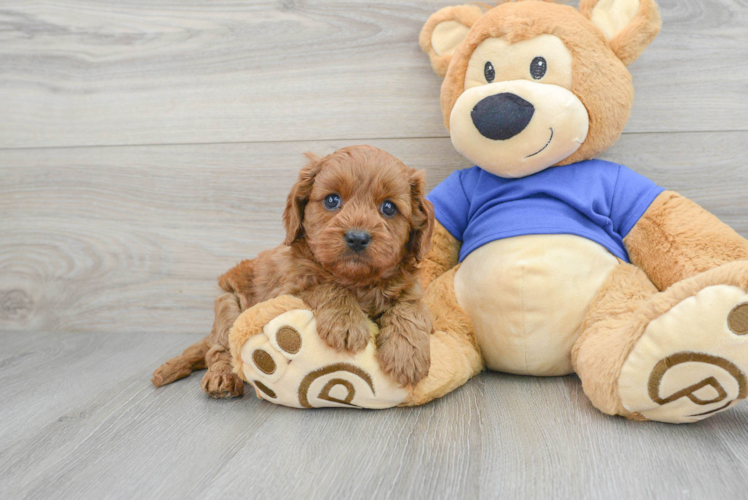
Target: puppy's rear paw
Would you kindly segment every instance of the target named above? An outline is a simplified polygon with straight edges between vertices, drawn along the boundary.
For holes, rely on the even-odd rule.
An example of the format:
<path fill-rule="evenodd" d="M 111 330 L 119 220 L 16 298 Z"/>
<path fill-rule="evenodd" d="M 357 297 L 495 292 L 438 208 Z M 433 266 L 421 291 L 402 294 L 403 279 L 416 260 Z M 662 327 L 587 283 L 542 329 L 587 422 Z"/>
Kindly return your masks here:
<path fill-rule="evenodd" d="M 188 366 L 174 364 L 170 362 L 164 363 L 153 372 L 152 382 L 155 387 L 161 387 L 187 376 L 192 372 L 192 369 Z"/>
<path fill-rule="evenodd" d="M 221 363 L 212 366 L 203 377 L 201 385 L 203 390 L 212 397 L 217 399 L 238 397 L 243 395 L 244 383 L 238 375 L 232 372 L 230 367 L 226 364 Z"/>
<path fill-rule="evenodd" d="M 414 385 L 428 375 L 430 366 L 430 352 L 429 339 L 427 335 L 422 338 L 418 337 L 417 342 L 413 343 L 404 336 L 396 333 L 391 334 L 386 329 L 382 329 L 377 339 L 377 358 L 383 371 L 402 386 Z"/>

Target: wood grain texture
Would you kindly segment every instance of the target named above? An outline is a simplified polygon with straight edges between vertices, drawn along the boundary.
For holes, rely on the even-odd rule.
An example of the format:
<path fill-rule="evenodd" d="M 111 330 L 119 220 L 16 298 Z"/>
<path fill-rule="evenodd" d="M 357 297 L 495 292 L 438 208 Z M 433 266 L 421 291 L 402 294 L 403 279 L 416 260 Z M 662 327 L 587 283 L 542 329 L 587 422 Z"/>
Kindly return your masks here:
<path fill-rule="evenodd" d="M 115 2 L 107 0 L 72 0 L 64 2 L 5 0 L 0 9 L 0 147 L 200 143 L 425 137 L 446 137 L 439 105 L 439 82 L 417 44 L 418 33 L 428 16 L 439 8 L 459 1 L 430 0 L 268 1 L 167 0 Z M 745 0 L 660 0 L 665 27 L 657 40 L 631 68 L 638 92 L 628 132 L 745 130 L 748 111 L 748 11 Z"/>
<path fill-rule="evenodd" d="M 198 336 L 140 334 L 7 332 L 0 334 L 0 343 L 9 348 L 0 354 L 0 422 L 12 424 L 0 434 L 0 498 L 89 498 L 307 498 L 311 499 L 354 498 L 744 498 L 748 482 L 748 407 L 744 404 L 701 423 L 687 426 L 632 422 L 599 414 L 586 400 L 576 377 L 536 378 L 485 373 L 444 398 L 420 408 L 375 411 L 286 409 L 256 399 L 250 394 L 239 400 L 213 401 L 199 389 L 199 374 L 157 390 L 147 381 L 152 367 Z"/>
<path fill-rule="evenodd" d="M 283 143 L 20 150 L 0 151 L 0 292 L 0 329 L 132 332 L 208 333 L 212 322 L 212 301 L 217 292 L 216 277 L 236 263 L 282 242 L 281 214 L 287 194 L 303 161 L 302 152 L 310 150 L 323 155 L 351 142 L 345 141 Z M 680 191 L 720 217 L 748 237 L 747 200 L 748 174 L 741 159 L 748 132 L 721 133 L 633 134 L 624 136 L 604 157 L 627 165 L 666 187 Z M 455 152 L 447 139 L 367 140 L 397 156 L 414 168 L 426 168 L 430 188 L 454 170 L 470 165 Z"/>
<path fill-rule="evenodd" d="M 24 150 L 0 151 L 0 214 L 0 325 L 0 329 L 34 329 L 84 331 L 208 332 L 212 323 L 212 301 L 217 291 L 216 278 L 240 260 L 279 244 L 284 237 L 280 218 L 286 197 L 304 161 L 302 151 L 312 150 L 323 155 L 342 146 L 343 142 L 227 145 Z M 379 141 L 378 143 L 415 167 L 436 166 L 445 172 L 449 165 L 465 165 L 446 140 Z"/>

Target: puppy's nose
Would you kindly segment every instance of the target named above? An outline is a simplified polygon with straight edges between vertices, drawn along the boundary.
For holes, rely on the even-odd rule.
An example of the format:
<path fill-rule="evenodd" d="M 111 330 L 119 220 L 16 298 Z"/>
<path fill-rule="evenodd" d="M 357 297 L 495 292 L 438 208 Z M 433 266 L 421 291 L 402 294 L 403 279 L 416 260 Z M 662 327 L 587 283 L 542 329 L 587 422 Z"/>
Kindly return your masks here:
<path fill-rule="evenodd" d="M 517 135 L 525 129 L 534 115 L 534 105 L 513 93 L 501 93 L 486 97 L 477 103 L 471 113 L 472 120 L 477 130 L 485 137 L 492 140 L 507 140 Z"/>
<path fill-rule="evenodd" d="M 371 240 L 371 236 L 368 232 L 356 230 L 353 230 L 346 232 L 345 237 L 348 247 L 352 250 L 356 252 L 360 252 L 364 250 L 369 244 Z"/>

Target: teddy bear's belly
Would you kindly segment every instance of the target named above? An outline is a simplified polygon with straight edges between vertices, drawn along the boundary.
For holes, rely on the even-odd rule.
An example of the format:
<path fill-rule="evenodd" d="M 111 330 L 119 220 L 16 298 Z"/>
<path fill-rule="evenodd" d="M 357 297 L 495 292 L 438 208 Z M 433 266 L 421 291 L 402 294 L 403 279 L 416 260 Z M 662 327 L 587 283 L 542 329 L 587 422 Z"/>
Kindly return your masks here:
<path fill-rule="evenodd" d="M 455 277 L 455 290 L 458 303 L 467 311 L 474 323 L 477 338 L 487 367 L 493 370 L 519 374 L 552 376 L 573 373 L 571 362 L 571 349 L 580 332 L 581 325 L 590 304 L 605 279 L 613 268 L 619 264 L 619 260 L 595 242 L 574 235 L 527 235 L 490 242 L 474 251 L 464 260 Z"/>

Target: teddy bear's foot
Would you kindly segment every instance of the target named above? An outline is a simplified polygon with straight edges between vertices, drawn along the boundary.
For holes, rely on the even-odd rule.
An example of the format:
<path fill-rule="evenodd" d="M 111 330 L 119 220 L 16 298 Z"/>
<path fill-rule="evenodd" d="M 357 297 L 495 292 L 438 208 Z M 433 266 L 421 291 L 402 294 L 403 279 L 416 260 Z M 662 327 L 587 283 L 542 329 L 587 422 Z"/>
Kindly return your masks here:
<path fill-rule="evenodd" d="M 622 368 L 619 384 L 619 392 L 624 409 L 651 420 L 674 423 L 696 422 L 731 407 L 748 396 L 748 294 L 742 287 L 730 285 L 715 285 L 706 287 L 670 307 L 661 307 L 664 303 L 650 305 L 650 313 L 653 318 L 659 310 L 666 309 L 664 313 L 649 321 Z M 660 295 L 667 297 L 669 290 Z"/>
<path fill-rule="evenodd" d="M 262 332 L 248 338 L 241 346 L 239 359 L 235 361 L 235 371 L 254 387 L 258 396 L 270 402 L 286 406 L 302 408 L 336 407 L 349 408 L 389 408 L 403 403 L 410 394 L 381 372 L 375 356 L 375 345 L 371 340 L 365 349 L 353 355 L 346 352 L 338 352 L 330 347 L 317 335 L 315 318 L 312 310 L 296 309 L 280 314 L 265 325 Z"/>

